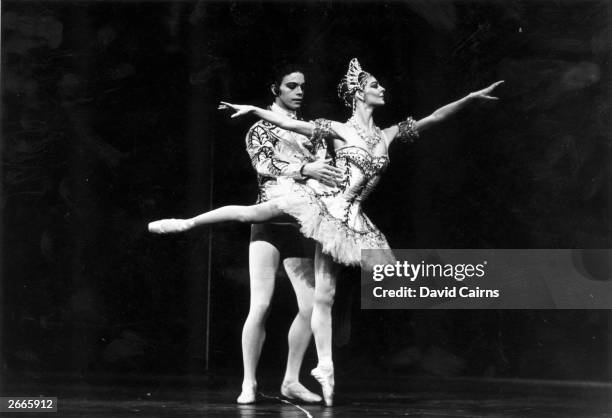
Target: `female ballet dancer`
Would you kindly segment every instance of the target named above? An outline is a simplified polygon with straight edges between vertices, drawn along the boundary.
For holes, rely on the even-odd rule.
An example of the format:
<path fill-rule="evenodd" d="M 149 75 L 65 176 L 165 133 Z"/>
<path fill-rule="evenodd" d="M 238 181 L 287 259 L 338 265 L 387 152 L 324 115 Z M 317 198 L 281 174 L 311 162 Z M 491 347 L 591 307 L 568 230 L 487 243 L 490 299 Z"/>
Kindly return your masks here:
<path fill-rule="evenodd" d="M 313 143 L 333 137 L 336 166 L 344 171 L 346 177 L 339 187 L 331 188 L 311 179 L 303 182 L 288 178 L 280 180 L 276 190 L 270 190 L 270 195 L 275 197 L 264 203 L 248 206 L 225 206 L 188 219 L 166 219 L 150 223 L 149 230 L 154 233 L 169 233 L 185 231 L 197 226 L 229 221 L 254 223 L 266 221 L 285 214 L 295 217 L 301 225 L 301 232 L 318 243 L 315 255 L 315 299 L 311 321 L 318 357 L 318 366 L 310 372 L 321 384 L 325 405 L 333 405 L 334 381 L 331 336 L 331 312 L 335 291 L 336 264 L 360 265 L 361 249 L 390 250 L 386 239 L 361 210 L 361 203 L 378 183 L 381 173 L 389 163 L 387 150 L 394 139 L 413 141 L 420 133 L 433 125 L 446 119 L 469 103 L 479 100 L 498 100 L 490 94 L 500 81 L 436 110 L 430 115 L 418 121 L 410 117 L 397 124 L 382 130 L 374 124 L 373 110 L 385 104 L 384 88 L 375 77 L 361 69 L 357 59 L 351 59 L 347 72 L 338 86 L 338 94 L 354 112 L 346 123 L 320 119 L 310 122 L 296 120 L 251 105 L 238 105 L 222 102 L 219 108 L 235 110 L 232 118 L 248 114 L 252 114 L 284 129 L 310 136 Z"/>

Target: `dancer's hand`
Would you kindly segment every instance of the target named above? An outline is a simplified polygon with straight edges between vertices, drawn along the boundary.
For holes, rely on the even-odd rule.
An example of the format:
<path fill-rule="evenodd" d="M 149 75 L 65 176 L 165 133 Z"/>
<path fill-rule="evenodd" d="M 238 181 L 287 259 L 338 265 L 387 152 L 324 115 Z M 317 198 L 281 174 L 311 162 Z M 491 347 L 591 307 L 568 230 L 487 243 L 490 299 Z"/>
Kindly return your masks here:
<path fill-rule="evenodd" d="M 499 98 L 494 96 L 491 96 L 490 93 L 499 85 L 505 82 L 502 80 L 497 82 L 496 82 L 485 88 L 481 90 L 474 92 L 470 93 L 468 96 L 473 99 L 488 100 L 499 100 Z"/>
<path fill-rule="evenodd" d="M 318 160 L 304 165 L 302 172 L 305 176 L 310 177 L 328 186 L 335 187 L 344 180 L 344 171 L 330 164 L 331 159 L 327 159 L 325 160 Z"/>
<path fill-rule="evenodd" d="M 193 219 L 175 219 L 164 219 L 152 222 L 148 224 L 148 228 L 149 232 L 157 234 L 165 234 L 183 232 L 189 230 L 195 226 Z"/>
<path fill-rule="evenodd" d="M 254 106 L 248 105 L 239 105 L 221 101 L 219 107 L 218 105 L 218 110 L 224 110 L 228 109 L 236 112 L 231 115 L 231 118 L 235 118 L 241 116 L 251 113 L 255 110 Z"/>

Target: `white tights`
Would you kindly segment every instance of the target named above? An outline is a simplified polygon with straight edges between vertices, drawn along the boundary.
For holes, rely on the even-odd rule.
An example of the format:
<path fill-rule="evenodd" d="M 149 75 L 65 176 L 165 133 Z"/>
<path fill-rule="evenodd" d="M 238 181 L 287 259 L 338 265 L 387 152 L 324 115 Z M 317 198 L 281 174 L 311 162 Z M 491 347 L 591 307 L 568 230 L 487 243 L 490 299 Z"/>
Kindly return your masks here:
<path fill-rule="evenodd" d="M 244 372 L 243 386 L 250 387 L 256 386 L 256 370 L 264 340 L 266 335 L 265 326 L 274 289 L 276 274 L 279 262 L 279 250 L 269 243 L 264 241 L 255 241 L 250 244 L 249 253 L 250 289 L 251 298 L 249 313 L 243 327 L 242 340 Z M 283 264 L 292 284 L 298 303 L 298 312 L 290 328 L 288 336 L 288 344 L 289 350 L 285 375 L 283 383 L 299 382 L 299 374 L 304 354 L 310 341 L 312 333 L 310 326 L 314 293 L 314 272 L 312 259 L 304 258 L 286 258 Z"/>

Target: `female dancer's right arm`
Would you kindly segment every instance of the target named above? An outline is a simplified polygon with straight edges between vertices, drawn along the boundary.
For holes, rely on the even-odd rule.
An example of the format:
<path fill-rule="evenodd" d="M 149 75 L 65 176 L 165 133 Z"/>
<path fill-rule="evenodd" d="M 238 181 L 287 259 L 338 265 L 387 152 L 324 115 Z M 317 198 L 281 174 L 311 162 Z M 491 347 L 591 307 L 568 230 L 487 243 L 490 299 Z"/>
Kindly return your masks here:
<path fill-rule="evenodd" d="M 223 110 L 228 109 L 236 111 L 230 116 L 233 118 L 249 114 L 253 114 L 262 119 L 284 129 L 310 137 L 312 136 L 316 129 L 316 125 L 312 122 L 308 122 L 290 118 L 284 115 L 254 106 L 250 105 L 239 105 L 226 102 L 220 102 L 218 109 Z M 330 136 L 343 142 L 346 131 L 343 123 L 329 120 L 323 131 L 318 132 L 324 136 Z"/>
<path fill-rule="evenodd" d="M 312 123 L 290 118 L 281 114 L 250 105 L 242 105 L 232 104 L 225 102 L 219 102 L 221 103 L 218 108 L 219 110 L 230 109 L 236 111 L 230 116 L 233 118 L 248 114 L 253 114 L 262 119 L 284 129 L 305 135 L 310 137 L 313 133 L 314 127 Z"/>

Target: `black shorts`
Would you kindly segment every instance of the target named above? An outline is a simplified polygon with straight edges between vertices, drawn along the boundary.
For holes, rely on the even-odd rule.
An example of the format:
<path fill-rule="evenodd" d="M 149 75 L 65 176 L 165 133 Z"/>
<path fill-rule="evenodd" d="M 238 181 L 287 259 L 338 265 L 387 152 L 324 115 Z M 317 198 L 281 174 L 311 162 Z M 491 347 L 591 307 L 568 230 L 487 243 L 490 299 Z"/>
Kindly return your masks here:
<path fill-rule="evenodd" d="M 299 231 L 297 224 L 281 224 L 261 223 L 251 225 L 251 234 L 250 241 L 264 241 L 269 243 L 279 250 L 281 259 L 288 258 L 314 258 L 315 250 L 315 241 L 304 237 Z"/>

